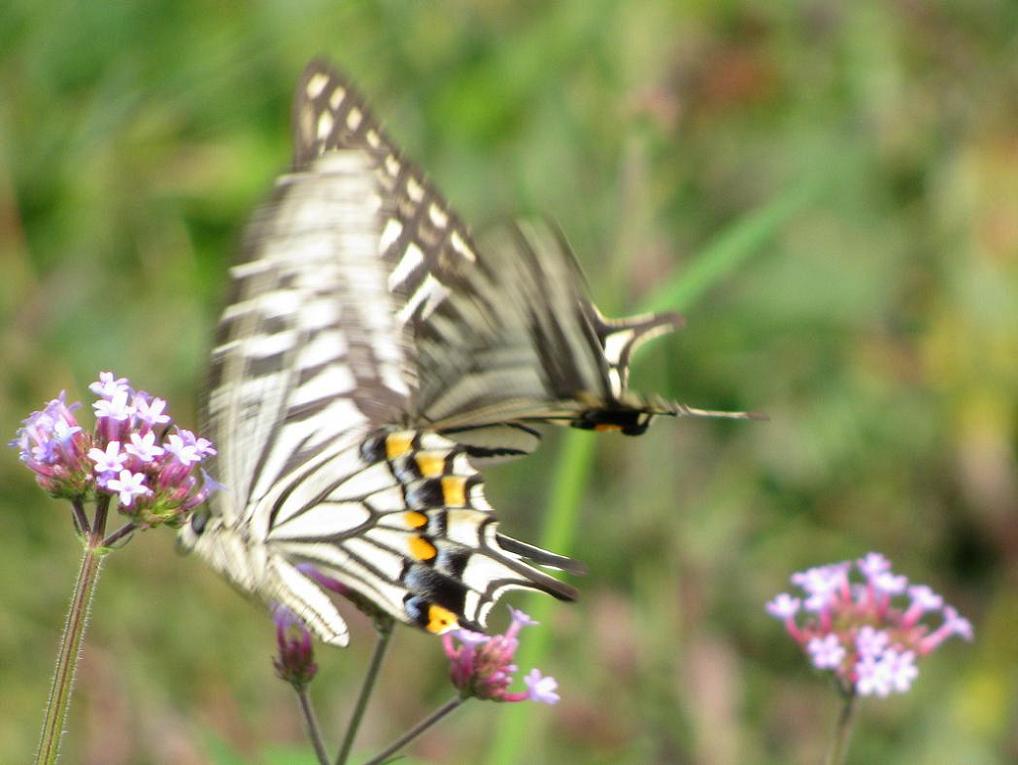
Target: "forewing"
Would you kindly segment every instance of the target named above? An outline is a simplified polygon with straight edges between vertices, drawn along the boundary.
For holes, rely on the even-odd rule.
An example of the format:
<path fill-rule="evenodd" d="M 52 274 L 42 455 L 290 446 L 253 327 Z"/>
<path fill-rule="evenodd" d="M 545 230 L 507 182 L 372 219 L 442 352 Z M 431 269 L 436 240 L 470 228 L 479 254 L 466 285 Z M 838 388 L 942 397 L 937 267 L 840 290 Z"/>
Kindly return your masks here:
<path fill-rule="evenodd" d="M 639 433 L 653 414 L 676 414 L 680 405 L 639 396 L 628 391 L 628 365 L 633 349 L 642 341 L 675 328 L 681 321 L 675 314 L 653 314 L 612 321 L 604 318 L 587 297 L 585 281 L 568 244 L 557 229 L 543 220 L 527 220 L 493 229 L 480 239 L 481 267 L 464 269 L 448 278 L 454 286 L 449 297 L 418 332 L 417 347 L 421 383 L 414 400 L 425 419 L 440 429 L 510 421 L 556 422 L 584 427 L 614 427 Z"/>
<path fill-rule="evenodd" d="M 410 335 L 449 294 L 441 276 L 449 270 L 457 271 L 478 260 L 476 247 L 467 228 L 427 178 L 403 153 L 387 135 L 359 92 L 326 62 L 317 59 L 309 64 L 300 80 L 294 106 L 294 167 L 299 168 L 328 152 L 351 150 L 362 152 L 369 158 L 376 171 L 379 184 L 393 204 L 382 228 L 379 250 L 388 269 L 387 284 L 397 303 L 397 319 Z"/>
<path fill-rule="evenodd" d="M 403 373 L 408 353 L 394 319 L 394 304 L 378 260 L 377 244 L 384 211 L 376 176 L 369 162 L 358 152 L 333 152 L 280 179 L 270 202 L 261 210 L 248 232 L 242 259 L 230 269 L 230 298 L 219 325 L 212 357 L 207 403 L 208 429 L 220 449 L 216 478 L 227 487 L 216 501 L 218 510 L 235 524 L 237 516 L 256 506 L 291 468 L 330 446 L 348 432 L 365 432 L 380 423 L 398 421 L 410 391 Z"/>
<path fill-rule="evenodd" d="M 640 342 L 673 329 L 681 321 L 673 314 L 648 315 L 619 320 L 606 320 L 586 297 L 584 281 L 566 242 L 556 230 L 541 222 L 529 222 L 493 233 L 478 245 L 457 214 L 387 135 L 356 89 L 325 61 L 313 61 L 302 75 L 294 107 L 295 167 L 299 168 L 332 150 L 359 150 L 369 156 L 382 187 L 392 200 L 391 215 L 383 222 L 379 248 L 388 273 L 387 281 L 412 357 L 405 374 L 412 388 L 410 423 L 452 429 L 485 427 L 493 449 L 508 454 L 519 452 L 517 432 L 498 428 L 508 421 L 551 421 L 589 427 L 616 427 L 640 433 L 653 413 L 700 413 L 677 404 L 628 394 L 628 358 Z"/>

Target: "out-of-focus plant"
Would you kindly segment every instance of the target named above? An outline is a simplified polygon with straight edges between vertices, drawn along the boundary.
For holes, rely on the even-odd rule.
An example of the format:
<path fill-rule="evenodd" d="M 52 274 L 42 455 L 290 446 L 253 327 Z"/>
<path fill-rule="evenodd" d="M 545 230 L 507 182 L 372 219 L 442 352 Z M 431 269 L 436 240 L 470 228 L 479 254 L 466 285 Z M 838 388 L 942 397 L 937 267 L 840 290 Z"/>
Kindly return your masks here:
<path fill-rule="evenodd" d="M 471 698 L 501 702 L 533 701 L 546 704 L 555 704 L 560 700 L 557 681 L 534 667 L 523 679 L 526 690 L 509 691 L 518 669 L 514 661 L 519 645 L 519 634 L 523 628 L 538 624 L 522 611 L 510 607 L 511 621 L 504 633 L 492 635 L 460 629 L 442 635 L 442 644 L 450 665 L 450 680 L 457 691 L 456 695 L 414 726 L 365 764 L 374 765 L 388 761 L 392 756 Z M 308 686 L 317 672 L 310 633 L 298 616 L 284 606 L 278 606 L 273 610 L 277 633 L 277 654 L 273 662 L 277 675 L 295 689 L 314 750 L 321 765 L 328 765 L 329 761 L 316 715 L 307 692 Z M 365 683 L 366 692 L 357 701 L 336 762 L 341 765 L 347 762 L 363 710 L 369 700 L 373 679 Z M 378 644 L 384 645 L 389 633 L 384 631 Z"/>
<path fill-rule="evenodd" d="M 972 625 L 927 585 L 910 585 L 907 578 L 892 571 L 890 561 L 879 553 L 872 552 L 854 562 L 854 567 L 862 579 L 852 579 L 853 563 L 848 561 L 815 567 L 792 575 L 790 581 L 802 591 L 801 597 L 782 592 L 766 605 L 767 612 L 784 623 L 787 632 L 803 649 L 816 669 L 832 674 L 843 702 L 827 762 L 834 765 L 844 760 L 852 725 L 856 698 L 860 696 L 885 697 L 893 693 L 906 693 L 918 675 L 917 661 L 928 655 L 954 634 L 970 641 L 973 637 Z M 941 622 L 932 626 L 927 620 L 932 614 L 940 614 Z"/>
<path fill-rule="evenodd" d="M 812 180 L 795 186 L 725 230 L 692 261 L 687 269 L 668 280 L 640 305 L 640 311 L 687 310 L 752 256 L 763 251 L 765 246 L 790 219 L 819 197 L 828 188 L 822 181 Z M 572 550 L 575 533 L 579 526 L 580 509 L 595 459 L 595 440 L 585 432 L 573 431 L 566 435 L 556 462 L 553 490 L 544 519 L 540 545 L 567 554 Z M 491 765 L 500 765 L 521 761 L 526 740 L 525 731 L 531 724 L 531 711 L 525 707 L 517 707 L 500 718 L 487 761 Z M 525 661 L 535 663 L 543 660 L 548 642 L 539 636 L 522 651 Z M 534 600 L 532 612 L 541 615 L 549 613 L 550 602 Z"/>
<path fill-rule="evenodd" d="M 217 452 L 211 442 L 175 425 L 166 412 L 166 400 L 132 388 L 126 379 L 104 371 L 90 387 L 98 399 L 94 402 L 95 428 L 87 433 L 74 415 L 80 403 L 67 404 L 64 392 L 24 420 L 11 445 L 18 449 L 21 461 L 35 474 L 38 485 L 53 497 L 70 500 L 74 527 L 82 542 L 84 551 L 59 650 L 36 759 L 41 765 L 57 761 L 75 675 L 99 573 L 106 553 L 127 541 L 135 530 L 165 525 L 175 527 L 217 487 L 200 468 L 202 463 Z M 127 521 L 111 533 L 107 533 L 110 505 L 116 497 L 116 509 Z"/>

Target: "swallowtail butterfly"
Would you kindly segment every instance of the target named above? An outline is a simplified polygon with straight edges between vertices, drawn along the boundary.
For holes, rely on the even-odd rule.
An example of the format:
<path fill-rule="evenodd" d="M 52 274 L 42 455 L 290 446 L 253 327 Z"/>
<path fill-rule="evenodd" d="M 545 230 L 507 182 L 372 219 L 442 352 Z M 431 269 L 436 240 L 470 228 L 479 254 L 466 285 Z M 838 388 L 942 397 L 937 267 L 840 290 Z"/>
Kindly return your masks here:
<path fill-rule="evenodd" d="M 238 588 L 267 602 L 289 606 L 322 641 L 345 646 L 349 630 L 316 573 L 340 582 L 361 606 L 438 634 L 459 626 L 481 630 L 494 603 L 508 590 L 527 587 L 570 601 L 576 590 L 537 567 L 578 571 L 578 563 L 504 535 L 486 499 L 479 467 L 490 461 L 525 455 L 537 448 L 542 422 L 639 435 L 655 414 L 745 417 L 701 410 L 628 391 L 629 359 L 638 345 L 679 325 L 672 313 L 608 320 L 589 302 L 578 266 L 561 234 L 545 222 L 523 221 L 476 240 L 454 211 L 381 129 L 358 93 L 325 62 L 310 63 L 300 80 L 294 106 L 295 161 L 248 229 L 240 260 L 232 266 L 228 304 L 221 318 L 212 354 L 206 406 L 207 432 L 220 449 L 214 472 L 224 487 L 180 532 L 181 547 L 195 550 Z"/>

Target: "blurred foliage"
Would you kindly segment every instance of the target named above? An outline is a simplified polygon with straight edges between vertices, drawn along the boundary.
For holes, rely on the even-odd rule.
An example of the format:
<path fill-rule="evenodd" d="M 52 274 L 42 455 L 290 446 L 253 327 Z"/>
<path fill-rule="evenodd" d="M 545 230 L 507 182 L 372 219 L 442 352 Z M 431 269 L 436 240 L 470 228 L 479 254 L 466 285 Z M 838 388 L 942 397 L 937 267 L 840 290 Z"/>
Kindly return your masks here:
<path fill-rule="evenodd" d="M 635 384 L 700 406 L 763 409 L 769 423 L 659 422 L 643 439 L 597 438 L 594 470 L 569 489 L 583 497 L 574 550 L 590 567 L 580 604 L 552 607 L 544 627 L 552 643 L 541 667 L 561 680 L 563 703 L 531 718 L 524 762 L 757 764 L 818 761 L 835 714 L 836 700 L 762 608 L 795 569 L 880 549 L 905 573 L 942 591 L 976 625 L 975 645 L 950 644 L 925 664 L 913 693 L 864 705 L 851 762 L 988 763 L 1018 761 L 1018 129 L 1018 6 L 1008 0 L 760 3 L 651 0 L 390 0 L 261 2 L 9 0 L 0 9 L 0 430 L 12 435 L 20 419 L 63 388 L 82 399 L 97 370 L 111 369 L 170 399 L 178 421 L 191 425 L 226 268 L 243 224 L 287 161 L 289 101 L 298 72 L 314 53 L 329 54 L 360 83 L 393 133 L 469 220 L 478 224 L 523 210 L 555 216 L 574 242 L 598 302 L 609 314 L 632 310 L 685 270 L 699 251 L 790 190 L 817 184 L 825 190 L 689 312 L 689 328 L 645 351 Z M 271 622 L 197 561 L 176 558 L 169 533 L 142 534 L 109 560 L 100 586 L 65 747 L 67 763 L 281 762 L 304 750 L 291 691 L 271 674 Z M 0 460 L 0 694 L 0 762 L 25 762 L 31 757 L 78 553 L 66 509 L 40 495 L 12 451 Z M 440 647 L 426 635 L 401 630 L 359 740 L 368 754 L 449 696 Z M 555 477 L 553 439 L 539 458 L 491 472 L 489 494 L 509 531 L 536 540 Z M 371 628 L 355 613 L 351 648 L 321 653 L 316 692 L 323 725 L 338 739 L 372 645 Z M 459 763 L 483 760 L 503 708 L 473 702 L 419 742 L 412 754 L 421 761 Z"/>

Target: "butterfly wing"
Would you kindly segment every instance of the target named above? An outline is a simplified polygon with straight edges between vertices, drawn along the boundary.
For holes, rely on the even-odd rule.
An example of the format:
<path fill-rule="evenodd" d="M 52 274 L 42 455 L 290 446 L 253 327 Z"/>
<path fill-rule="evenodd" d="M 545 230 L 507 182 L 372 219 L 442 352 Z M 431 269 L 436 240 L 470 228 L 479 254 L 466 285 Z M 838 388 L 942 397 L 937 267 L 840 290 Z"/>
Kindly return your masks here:
<path fill-rule="evenodd" d="M 241 589 L 292 609 L 324 640 L 342 645 L 348 640 L 345 622 L 322 588 L 322 581 L 333 580 L 360 605 L 438 633 L 460 625 L 481 629 L 493 604 L 509 589 L 529 587 L 571 600 L 576 592 L 528 563 L 578 570 L 574 562 L 503 536 L 483 495 L 483 482 L 461 446 L 433 432 L 400 430 L 411 408 L 415 368 L 407 363 L 410 353 L 377 244 L 391 203 L 363 152 L 335 149 L 279 180 L 271 202 L 259 213 L 248 234 L 244 257 L 231 270 L 231 297 L 220 323 L 212 356 L 206 427 L 220 448 L 216 471 L 225 488 L 212 501 L 212 518 L 182 530 L 182 544 L 199 552 Z"/>
<path fill-rule="evenodd" d="M 507 591 L 521 588 L 536 589 L 570 601 L 576 590 L 533 567 L 528 560 L 556 568 L 579 570 L 575 562 L 503 536 L 484 496 L 483 482 L 462 445 L 433 432 L 383 428 L 327 458 L 310 462 L 288 477 L 271 511 L 267 543 L 272 552 L 319 582 L 330 580 L 369 611 L 382 612 L 437 634 L 459 626 L 481 630 L 493 605 Z"/>
<path fill-rule="evenodd" d="M 212 354 L 206 409 L 207 428 L 219 445 L 218 476 L 231 492 L 227 513 L 258 504 L 293 467 L 351 433 L 366 432 L 380 422 L 397 422 L 410 390 L 403 373 L 408 350 L 393 317 L 394 303 L 376 260 L 382 201 L 374 175 L 358 153 L 337 152 L 321 158 L 309 170 L 281 177 L 272 197 L 249 228 L 241 260 L 232 267 L 229 301 L 220 321 Z"/>
<path fill-rule="evenodd" d="M 537 430 L 520 428 L 524 422 L 554 422 L 595 429 L 617 429 L 629 434 L 641 434 L 654 414 L 746 417 L 743 413 L 714 412 L 628 392 L 629 362 L 638 346 L 681 325 L 681 318 L 673 313 L 649 314 L 616 320 L 606 319 L 587 297 L 583 276 L 567 243 L 557 230 L 544 221 L 524 221 L 492 231 L 478 246 L 466 226 L 422 173 L 400 151 L 379 124 L 356 89 L 325 61 L 315 60 L 306 68 L 299 85 L 294 109 L 295 167 L 333 150 L 363 151 L 374 164 L 380 185 L 394 202 L 390 217 L 384 222 L 380 246 L 400 322 L 413 356 L 407 376 L 413 380 L 410 421 L 484 443 L 483 450 L 513 456 L 533 451 L 540 439 Z"/>
<path fill-rule="evenodd" d="M 547 225 L 529 221 L 494 232 L 478 247 L 456 214 L 386 136 L 354 89 L 326 64 L 314 61 L 302 76 L 295 103 L 295 154 L 292 172 L 280 179 L 272 199 L 251 225 L 243 258 L 231 270 L 231 297 L 219 327 L 212 359 L 207 408 L 208 430 L 219 445 L 218 479 L 227 486 L 212 504 L 212 517 L 182 531 L 182 545 L 197 549 L 241 589 L 289 606 L 325 641 L 346 644 L 346 625 L 323 589 L 330 581 L 362 606 L 438 633 L 459 625 L 482 628 L 493 603 L 510 588 L 531 588 L 570 600 L 576 592 L 532 565 L 579 571 L 578 563 L 502 535 L 485 497 L 477 460 L 526 455 L 540 442 L 532 423 L 555 422 L 638 434 L 654 414 L 709 414 L 627 391 L 629 357 L 640 342 L 677 326 L 678 318 L 668 314 L 609 321 L 587 300 L 579 267 L 561 236 Z"/>

